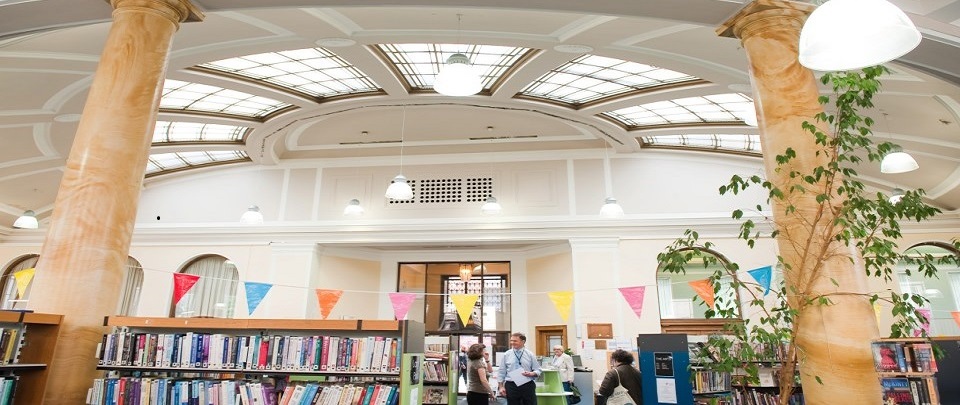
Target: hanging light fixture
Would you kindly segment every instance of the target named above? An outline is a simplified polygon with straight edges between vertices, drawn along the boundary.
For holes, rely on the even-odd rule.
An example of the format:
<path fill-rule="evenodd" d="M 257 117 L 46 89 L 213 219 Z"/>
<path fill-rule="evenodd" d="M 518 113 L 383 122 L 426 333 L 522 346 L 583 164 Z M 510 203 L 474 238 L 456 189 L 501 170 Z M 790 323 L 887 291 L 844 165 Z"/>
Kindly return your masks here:
<path fill-rule="evenodd" d="M 473 268 L 470 264 L 462 263 L 459 266 L 459 275 L 462 281 L 465 283 L 470 281 L 472 277 L 473 272 Z"/>
<path fill-rule="evenodd" d="M 905 195 L 905 191 L 903 189 L 899 188 L 894 188 L 891 192 L 890 197 L 889 195 L 888 201 L 892 204 L 896 204 L 900 202 Z"/>
<path fill-rule="evenodd" d="M 495 197 L 491 196 L 486 198 L 485 203 L 481 206 L 481 210 L 482 214 L 487 215 L 496 215 L 501 213 L 502 208 Z"/>
<path fill-rule="evenodd" d="M 408 200 L 413 198 L 413 191 L 411 186 L 407 182 L 406 177 L 402 175 L 403 167 L 403 153 L 404 143 L 405 121 L 405 106 L 402 114 L 401 133 L 400 156 L 400 171 L 401 173 L 396 176 L 388 187 L 385 193 L 385 197 L 396 200 Z"/>
<path fill-rule="evenodd" d="M 457 52 L 450 56 L 440 68 L 433 85 L 434 90 L 441 94 L 449 96 L 467 96 L 476 94 L 482 90 L 483 84 L 480 77 L 476 72 L 468 57 L 464 53 Z M 463 14 L 458 14 L 457 40 L 459 41 L 460 25 Z"/>
<path fill-rule="evenodd" d="M 623 208 L 619 205 L 616 199 L 612 197 L 607 197 L 604 204 L 601 208 L 600 213 L 600 217 L 609 219 L 613 219 L 620 218 L 624 216 L 624 212 Z"/>
<path fill-rule="evenodd" d="M 905 152 L 899 146 L 892 149 L 891 152 L 884 156 L 881 162 L 881 172 L 891 174 L 910 172 L 919 168 L 918 164 L 912 156 Z"/>
<path fill-rule="evenodd" d="M 263 214 L 260 211 L 259 207 L 255 205 L 251 205 L 241 216 L 240 223 L 244 225 L 258 225 L 263 224 L 264 220 Z"/>
<path fill-rule="evenodd" d="M 358 199 L 351 199 L 348 203 L 343 212 L 343 216 L 348 217 L 358 217 L 362 216 L 365 212 Z"/>
<path fill-rule="evenodd" d="M 23 213 L 23 215 L 17 218 L 13 224 L 13 228 L 26 229 L 38 229 L 39 225 L 38 220 L 36 217 L 35 212 L 31 210 L 28 210 Z"/>
<path fill-rule="evenodd" d="M 801 31 L 799 43 L 799 62 L 807 68 L 820 71 L 841 71 L 858 69 L 869 66 L 879 65 L 898 58 L 913 50 L 922 40 L 921 34 L 906 14 L 896 6 L 885 0 L 830 0 L 818 7 L 807 19 Z"/>

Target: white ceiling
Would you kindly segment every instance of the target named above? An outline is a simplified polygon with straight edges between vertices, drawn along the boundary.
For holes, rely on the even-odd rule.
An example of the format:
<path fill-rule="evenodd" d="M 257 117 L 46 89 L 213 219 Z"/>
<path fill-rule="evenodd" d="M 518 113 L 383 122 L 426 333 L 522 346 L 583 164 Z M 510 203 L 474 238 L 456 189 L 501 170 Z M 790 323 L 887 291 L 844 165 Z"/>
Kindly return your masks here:
<path fill-rule="evenodd" d="M 739 1 L 697 0 L 525 0 L 473 2 L 464 0 L 318 1 L 207 0 L 194 2 L 206 15 L 204 22 L 184 23 L 175 37 L 167 78 L 231 88 L 293 104 L 297 108 L 262 121 L 162 112 L 160 120 L 181 120 L 249 126 L 253 128 L 242 147 L 256 164 L 275 164 L 291 160 L 340 157 L 395 158 L 399 145 L 342 145 L 359 139 L 394 140 L 403 136 L 406 155 L 596 149 L 605 141 L 618 153 L 645 153 L 636 138 L 652 134 L 757 133 L 755 127 L 704 125 L 630 131 L 596 115 L 619 108 L 683 97 L 748 91 L 747 61 L 737 40 L 717 37 L 714 28 L 744 5 Z M 70 118 L 80 114 L 108 31 L 111 6 L 102 0 L 0 1 L 0 146 L 0 226 L 6 226 L 25 209 L 37 210 L 42 219 L 50 213 L 77 123 Z M 894 175 L 881 174 L 875 166 L 861 169 L 862 180 L 878 188 L 925 188 L 933 204 L 948 212 L 960 207 L 960 1 L 944 0 L 894 0 L 925 33 L 920 47 L 889 66 L 894 70 L 876 101 L 877 135 L 901 144 L 922 166 L 917 172 Z M 489 94 L 454 99 L 429 92 L 410 92 L 402 80 L 366 46 L 381 43 L 464 43 L 528 47 L 541 51 L 511 74 Z M 383 94 L 318 102 L 269 86 L 191 69 L 197 64 L 250 54 L 315 47 L 319 38 L 351 38 L 355 45 L 330 49 L 368 75 L 384 90 Z M 641 93 L 578 109 L 514 96 L 533 80 L 579 55 L 555 51 L 560 44 L 588 45 L 593 54 L 658 66 L 703 78 L 707 83 Z M 196 145 L 155 146 L 153 153 L 198 150 Z M 188 176 L 197 171 L 184 171 L 172 176 Z M 403 111 L 407 122 L 400 134 Z M 212 149 L 236 148 L 222 145 Z"/>

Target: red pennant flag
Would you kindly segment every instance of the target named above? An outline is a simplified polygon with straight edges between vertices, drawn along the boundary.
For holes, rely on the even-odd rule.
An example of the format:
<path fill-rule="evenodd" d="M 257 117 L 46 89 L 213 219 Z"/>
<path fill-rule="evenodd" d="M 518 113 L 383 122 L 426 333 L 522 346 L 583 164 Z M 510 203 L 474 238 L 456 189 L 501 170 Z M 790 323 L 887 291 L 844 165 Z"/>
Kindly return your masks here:
<path fill-rule="evenodd" d="M 199 280 L 200 276 L 196 275 L 181 273 L 174 273 L 174 284 L 173 301 L 175 306 L 180 300 Z"/>
<path fill-rule="evenodd" d="M 642 310 L 645 293 L 645 286 L 637 286 L 635 287 L 625 287 L 619 288 L 620 292 L 638 317 L 641 317 Z"/>
<path fill-rule="evenodd" d="M 711 308 L 713 308 L 715 299 L 714 290 L 713 286 L 708 279 L 705 279 L 688 282 L 688 283 L 694 290 L 701 299 Z"/>
<path fill-rule="evenodd" d="M 321 319 L 327 319 L 334 306 L 336 305 L 343 293 L 343 290 L 317 289 L 316 293 L 321 314 Z"/>

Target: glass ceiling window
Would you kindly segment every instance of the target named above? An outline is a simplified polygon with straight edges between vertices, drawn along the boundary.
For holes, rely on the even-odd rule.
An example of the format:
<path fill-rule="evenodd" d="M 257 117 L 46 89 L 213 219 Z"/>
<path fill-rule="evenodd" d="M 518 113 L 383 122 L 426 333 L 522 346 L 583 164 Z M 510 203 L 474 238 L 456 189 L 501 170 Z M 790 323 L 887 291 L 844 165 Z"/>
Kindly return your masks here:
<path fill-rule="evenodd" d="M 203 67 L 267 82 L 301 93 L 320 98 L 349 94 L 353 94 L 379 91 L 380 87 L 358 69 L 337 55 L 323 48 L 308 48 L 304 49 L 256 54 L 221 60 L 199 65 Z"/>
<path fill-rule="evenodd" d="M 177 122 L 157 121 L 153 137 L 153 143 L 199 142 L 240 142 L 249 127 L 228 125 L 187 122 Z"/>
<path fill-rule="evenodd" d="M 244 151 L 236 150 L 230 151 L 204 151 L 186 152 L 151 154 L 148 159 L 146 171 L 147 176 L 162 174 L 164 172 L 174 171 L 217 164 L 234 163 L 247 161 L 250 159 Z"/>
<path fill-rule="evenodd" d="M 521 91 L 522 95 L 547 99 L 574 105 L 578 105 L 638 90 L 669 84 L 697 80 L 698 78 L 687 74 L 639 63 L 593 55 L 584 55 L 546 73 Z"/>
<path fill-rule="evenodd" d="M 461 53 L 467 56 L 480 77 L 485 90 L 489 90 L 494 83 L 525 54 L 531 49 L 526 48 L 484 45 L 446 44 L 379 44 L 378 47 L 397 68 L 411 88 L 424 90 L 431 89 L 440 68 L 450 56 L 456 53 Z"/>
<path fill-rule="evenodd" d="M 601 113 L 629 127 L 640 127 L 695 123 L 741 122 L 743 112 L 752 107 L 750 98 L 739 93 L 730 93 L 698 97 L 693 97 L 650 103 Z"/>
<path fill-rule="evenodd" d="M 286 107 L 290 106 L 290 104 L 259 96 L 209 85 L 166 79 L 162 95 L 160 109 L 222 113 L 257 118 L 261 118 Z"/>
<path fill-rule="evenodd" d="M 761 148 L 759 135 L 717 134 L 708 135 L 706 134 L 691 134 L 687 135 L 668 135 L 646 136 L 640 137 L 644 147 L 677 147 L 705 150 L 716 150 L 742 152 L 757 154 L 762 153 Z"/>

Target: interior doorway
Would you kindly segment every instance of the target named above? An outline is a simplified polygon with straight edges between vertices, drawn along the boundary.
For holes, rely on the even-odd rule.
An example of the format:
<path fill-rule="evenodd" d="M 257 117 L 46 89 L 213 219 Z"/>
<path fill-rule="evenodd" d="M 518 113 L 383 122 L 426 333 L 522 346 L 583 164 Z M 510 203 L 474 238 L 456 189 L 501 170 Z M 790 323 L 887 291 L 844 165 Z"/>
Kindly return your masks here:
<path fill-rule="evenodd" d="M 548 356 L 552 355 L 552 346 L 559 344 L 565 348 L 568 348 L 567 341 L 567 325 L 548 325 L 546 326 L 535 326 L 536 338 L 536 354 L 539 356 Z"/>

